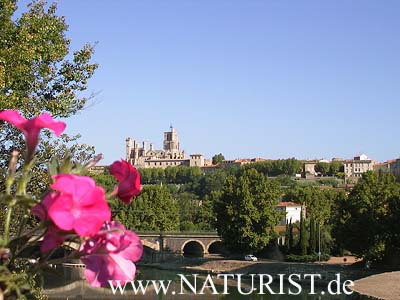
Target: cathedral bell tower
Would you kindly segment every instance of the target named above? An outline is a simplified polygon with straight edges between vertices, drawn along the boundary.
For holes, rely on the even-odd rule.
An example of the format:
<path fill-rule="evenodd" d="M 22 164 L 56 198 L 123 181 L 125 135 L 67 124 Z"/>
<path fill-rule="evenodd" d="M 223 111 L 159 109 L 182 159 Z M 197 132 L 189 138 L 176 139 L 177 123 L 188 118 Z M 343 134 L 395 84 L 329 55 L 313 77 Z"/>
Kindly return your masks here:
<path fill-rule="evenodd" d="M 163 149 L 166 151 L 168 151 L 175 152 L 175 151 L 179 152 L 179 141 L 177 132 L 171 125 L 170 130 L 170 131 L 164 133 Z"/>

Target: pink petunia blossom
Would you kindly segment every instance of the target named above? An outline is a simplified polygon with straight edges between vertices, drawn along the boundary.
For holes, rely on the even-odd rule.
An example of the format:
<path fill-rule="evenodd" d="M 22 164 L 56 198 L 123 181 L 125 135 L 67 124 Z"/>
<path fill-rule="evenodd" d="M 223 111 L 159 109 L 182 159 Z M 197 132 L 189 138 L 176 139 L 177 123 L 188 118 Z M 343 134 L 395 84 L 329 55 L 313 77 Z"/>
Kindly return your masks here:
<path fill-rule="evenodd" d="M 48 210 L 48 214 L 50 218 L 58 228 L 67 231 L 74 230 L 80 236 L 91 236 L 97 233 L 105 221 L 109 221 L 111 217 L 111 212 L 105 198 L 105 194 L 103 188 L 95 185 L 95 181 L 89 177 L 70 174 L 59 174 L 52 177 L 55 181 L 50 187 L 59 192 L 51 194 L 52 199 L 50 204 L 43 203 L 44 206 L 49 205 Z"/>
<path fill-rule="evenodd" d="M 119 183 L 114 192 L 120 200 L 121 199 L 125 204 L 129 204 L 131 201 L 133 196 L 139 195 L 141 189 L 140 182 L 140 175 L 138 171 L 128 162 L 124 160 L 120 161 L 115 161 L 110 167 L 110 172 L 119 182 Z"/>
<path fill-rule="evenodd" d="M 58 193 L 50 193 L 45 196 L 42 201 L 31 208 L 31 212 L 38 217 L 43 221 L 45 221 L 49 219 L 48 212 L 49 209 L 57 197 Z"/>
<path fill-rule="evenodd" d="M 50 224 L 47 229 L 41 244 L 41 252 L 45 253 L 54 249 L 62 245 L 65 240 L 65 232 L 62 231 L 53 224 Z M 45 196 L 41 202 L 32 207 L 31 212 L 38 217 L 43 221 L 49 220 L 48 210 L 51 206 L 57 197 L 57 193 L 50 193 Z"/>
<path fill-rule="evenodd" d="M 4 110 L 0 112 L 0 120 L 6 121 L 10 123 L 22 131 L 25 137 L 26 142 L 28 150 L 28 157 L 30 158 L 33 154 L 38 144 L 40 129 L 47 128 L 53 131 L 57 136 L 61 135 L 67 125 L 63 122 L 59 121 L 55 121 L 51 115 L 47 113 L 42 113 L 41 115 L 34 117 L 30 119 L 25 119 L 18 111 L 12 110 Z"/>
<path fill-rule="evenodd" d="M 45 234 L 43 240 L 41 244 L 41 248 L 40 249 L 42 253 L 45 253 L 50 251 L 60 246 L 64 243 L 65 239 L 65 232 L 62 231 L 55 226 L 53 225 L 49 225 Z"/>
<path fill-rule="evenodd" d="M 86 265 L 85 273 L 86 279 L 93 287 L 107 286 L 110 279 L 114 285 L 116 280 L 125 281 L 129 281 L 134 279 L 136 271 L 136 267 L 134 263 L 141 258 L 143 251 L 143 246 L 138 236 L 133 232 L 125 229 L 123 225 L 114 221 L 105 223 L 100 232 L 86 241 L 81 247 L 80 252 L 86 255 L 81 258 L 82 262 Z"/>

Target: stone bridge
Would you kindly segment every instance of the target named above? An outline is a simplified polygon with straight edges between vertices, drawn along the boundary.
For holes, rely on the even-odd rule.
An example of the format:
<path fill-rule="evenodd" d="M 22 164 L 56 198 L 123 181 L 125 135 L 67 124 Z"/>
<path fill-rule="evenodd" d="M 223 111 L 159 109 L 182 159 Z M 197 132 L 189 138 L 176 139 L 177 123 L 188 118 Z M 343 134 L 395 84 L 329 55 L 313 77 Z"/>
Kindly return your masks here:
<path fill-rule="evenodd" d="M 164 251 L 173 253 L 197 256 L 202 256 L 206 254 L 220 254 L 224 253 L 224 249 L 220 236 L 215 232 L 167 232 L 163 233 L 157 232 L 137 232 L 144 246 L 159 252 L 164 252 Z M 68 245 L 73 249 L 79 249 L 80 244 L 72 242 Z"/>
<path fill-rule="evenodd" d="M 223 247 L 220 236 L 215 232 L 173 232 L 169 233 L 149 232 L 138 232 L 138 234 L 145 246 L 157 251 L 169 251 L 175 253 L 191 255 L 200 255 L 216 253 L 223 253 Z"/>

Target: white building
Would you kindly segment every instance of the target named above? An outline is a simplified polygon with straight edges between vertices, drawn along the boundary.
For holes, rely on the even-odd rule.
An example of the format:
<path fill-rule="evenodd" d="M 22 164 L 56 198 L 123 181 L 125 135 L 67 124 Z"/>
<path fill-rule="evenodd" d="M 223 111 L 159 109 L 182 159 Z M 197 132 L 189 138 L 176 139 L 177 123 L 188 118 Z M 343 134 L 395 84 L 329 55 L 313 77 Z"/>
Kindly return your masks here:
<path fill-rule="evenodd" d="M 286 213 L 285 217 L 280 221 L 279 225 L 283 226 L 290 223 L 294 224 L 292 223 L 300 222 L 302 209 L 302 206 L 299 204 L 291 202 L 281 202 L 277 205 L 277 209 Z M 305 211 L 304 209 L 303 215 L 305 218 Z"/>
<path fill-rule="evenodd" d="M 374 169 L 374 165 L 375 163 L 364 154 L 354 157 L 354 159 L 350 160 L 345 160 L 344 163 L 344 172 L 346 177 L 349 178 L 357 180 L 362 177 L 362 174 L 368 171 L 372 171 Z"/>

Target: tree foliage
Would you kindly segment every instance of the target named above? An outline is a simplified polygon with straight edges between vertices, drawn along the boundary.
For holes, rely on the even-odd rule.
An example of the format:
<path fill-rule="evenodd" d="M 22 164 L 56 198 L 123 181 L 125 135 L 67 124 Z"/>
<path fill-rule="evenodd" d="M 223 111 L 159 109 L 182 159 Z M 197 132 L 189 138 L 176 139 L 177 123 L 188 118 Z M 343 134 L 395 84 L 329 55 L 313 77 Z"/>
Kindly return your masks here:
<path fill-rule="evenodd" d="M 144 168 L 138 169 L 141 175 L 142 183 L 145 184 L 157 184 L 161 183 L 166 184 L 185 184 L 194 182 L 198 181 L 201 176 L 201 171 L 199 167 L 178 166 L 174 167 L 168 167 L 164 169 L 160 168 Z"/>
<path fill-rule="evenodd" d="M 195 218 L 198 213 L 199 209 L 199 201 L 195 195 L 188 192 L 178 193 L 176 198 L 179 212 L 180 226 L 180 231 L 190 231 L 195 229 L 195 225 L 194 222 Z"/>
<path fill-rule="evenodd" d="M 32 117 L 46 111 L 57 117 L 68 117 L 76 113 L 84 107 L 88 99 L 82 92 L 86 90 L 88 81 L 92 76 L 98 65 L 89 62 L 93 53 L 93 47 L 87 44 L 70 55 L 70 40 L 65 36 L 68 28 L 64 18 L 56 15 L 57 9 L 55 4 L 47 5 L 46 1 L 33 1 L 26 12 L 19 16 L 15 17 L 16 1 L 10 0 L 0 0 L 0 110 L 7 109 L 17 109 L 26 117 Z M 2 123 L 0 127 L 0 151 L 2 159 L 0 166 L 4 167 L 8 162 L 10 149 L 24 149 L 22 134 L 10 125 Z M 45 158 L 50 157 L 48 150 L 50 149 L 51 154 L 56 154 L 53 149 L 59 145 L 59 140 L 55 144 L 42 146 L 39 152 L 40 162 L 46 162 Z M 84 146 L 78 152 L 89 154 L 93 153 L 92 149 Z M 41 139 L 50 144 L 52 140 L 44 134 Z"/>
<path fill-rule="evenodd" d="M 70 49 L 70 40 L 66 37 L 67 25 L 64 18 L 56 15 L 56 4 L 52 4 L 46 9 L 46 1 L 35 1 L 30 5 L 29 10 L 23 13 L 20 17 L 15 19 L 16 1 L 10 0 L 0 0 L 0 109 L 19 109 L 27 118 L 37 115 L 44 110 L 52 113 L 53 116 L 68 117 L 83 108 L 87 100 L 80 92 L 86 90 L 88 80 L 93 74 L 98 65 L 89 63 L 94 48 L 87 44 L 81 49 L 74 52 L 71 59 L 67 59 Z"/>
<path fill-rule="evenodd" d="M 212 158 L 212 164 L 215 165 L 222 163 L 225 159 L 224 155 L 221 153 L 217 154 L 215 154 Z"/>
<path fill-rule="evenodd" d="M 301 173 L 302 166 L 302 162 L 293 158 L 288 159 L 270 160 L 259 162 L 249 164 L 242 166 L 246 169 L 250 169 L 253 168 L 265 175 L 269 176 L 288 175 L 293 176 L 297 173 Z"/>
<path fill-rule="evenodd" d="M 205 197 L 200 206 L 197 214 L 195 217 L 195 222 L 197 229 L 203 230 L 206 231 L 214 231 L 215 229 L 215 216 L 213 208 L 214 207 L 214 203 L 219 196 L 219 192 L 214 192 L 209 195 L 205 196 Z"/>
<path fill-rule="evenodd" d="M 400 186 L 392 175 L 383 173 L 379 174 L 372 172 L 363 173 L 362 179 L 356 185 L 347 198 L 343 197 L 339 204 L 338 224 L 335 229 L 338 242 L 346 249 L 361 257 L 371 260 L 381 260 L 393 254 L 399 253 L 400 248 L 399 242 L 400 230 L 398 225 L 399 218 Z"/>
<path fill-rule="evenodd" d="M 71 54 L 70 47 L 70 41 L 66 35 L 68 27 L 63 17 L 57 16 L 55 3 L 48 6 L 45 1 L 33 1 L 24 13 L 16 13 L 17 1 L 13 0 L 0 0 L 0 110 L 13 109 L 19 110 L 27 119 L 46 111 L 57 117 L 69 117 L 83 108 L 88 99 L 83 93 L 86 89 L 88 80 L 93 74 L 98 65 L 89 62 L 93 53 L 93 47 L 88 44 Z M 28 186 L 28 192 L 38 197 L 46 190 L 50 181 L 47 171 L 47 167 L 50 162 L 50 158 L 82 163 L 86 162 L 93 157 L 94 151 L 93 147 L 77 143 L 78 136 L 69 136 L 65 134 L 58 138 L 50 138 L 49 132 L 43 131 L 38 149 L 36 164 L 33 166 L 32 177 Z M 14 149 L 21 151 L 19 169 L 23 162 L 24 141 L 21 132 L 5 122 L 0 122 L 0 190 L 4 189 L 5 170 L 10 158 L 10 152 Z M 11 228 L 17 228 L 22 220 L 29 218 L 29 214 L 24 211 L 14 213 L 17 217 L 12 219 Z M 4 222 L 3 214 L 0 214 L 0 223 Z M 27 226 L 35 220 L 30 220 Z"/>
<path fill-rule="evenodd" d="M 312 186 L 306 186 L 304 187 L 296 187 L 292 189 L 286 191 L 284 198 L 287 201 L 291 201 L 303 205 L 306 209 L 306 214 L 307 218 L 313 218 L 315 222 L 323 224 L 329 221 L 331 214 L 332 207 L 335 199 L 336 192 L 332 190 L 321 190 L 320 188 Z"/>
<path fill-rule="evenodd" d="M 135 198 L 130 205 L 126 205 L 120 202 L 116 203 L 113 208 L 113 214 L 116 220 L 120 222 L 130 229 L 137 231 L 158 231 L 158 232 L 179 230 L 179 212 L 177 202 L 172 196 L 166 187 L 156 186 L 145 186 L 140 195 Z"/>
<path fill-rule="evenodd" d="M 318 228 L 321 230 L 321 248 L 325 253 L 330 252 L 333 245 L 331 234 L 332 225 L 338 221 L 332 216 L 336 216 L 335 212 L 336 208 L 335 204 L 338 197 L 338 192 L 330 189 L 321 189 L 316 186 L 297 186 L 288 190 L 287 189 L 284 197 L 285 201 L 291 201 L 302 205 L 305 209 L 306 215 L 306 219 L 302 220 L 300 227 L 300 235 L 297 249 L 293 249 L 303 255 L 306 253 L 312 254 L 317 252 Z"/>
<path fill-rule="evenodd" d="M 16 17 L 16 0 L 0 0 L 0 110 L 7 109 L 17 109 L 27 118 L 38 115 L 42 112 L 46 111 L 57 117 L 69 117 L 83 108 L 88 99 L 84 94 L 89 80 L 98 66 L 89 62 L 93 53 L 93 47 L 87 44 L 81 49 L 70 54 L 70 41 L 66 36 L 68 27 L 63 17 L 58 16 L 55 3 L 48 6 L 45 1 L 33 1 L 25 12 Z M 31 191 L 42 192 L 41 188 L 48 179 L 43 172 L 50 157 L 66 158 L 71 157 L 80 162 L 90 159 L 94 151 L 92 147 L 76 143 L 77 137 L 70 137 L 66 136 L 53 140 L 45 132 L 42 136 L 42 144 L 39 145 L 38 160 L 33 177 L 38 184 L 31 185 Z M 23 150 L 23 138 L 20 131 L 5 123 L 0 123 L 0 169 L 4 169 L 8 163 L 11 149 Z"/>
<path fill-rule="evenodd" d="M 91 177 L 95 180 L 97 185 L 102 186 L 107 193 L 108 193 L 112 192 L 117 184 L 117 180 L 110 174 L 105 172 L 106 173 L 94 174 L 89 174 L 90 178 Z"/>
<path fill-rule="evenodd" d="M 342 162 L 338 161 L 333 161 L 331 162 L 318 162 L 315 166 L 315 171 L 319 173 L 323 176 L 338 176 L 339 173 L 344 171 L 344 166 Z"/>
<path fill-rule="evenodd" d="M 327 176 L 329 172 L 330 167 L 330 163 L 326 162 L 318 162 L 315 166 L 314 168 L 317 173 L 319 173 L 323 176 Z"/>
<path fill-rule="evenodd" d="M 237 176 L 231 176 L 227 179 L 223 188 L 222 193 L 215 205 L 215 210 L 217 219 L 216 224 L 218 232 L 228 248 L 234 251 L 248 252 L 251 251 L 261 251 L 276 236 L 275 227 L 279 222 L 283 214 L 277 210 L 276 205 L 278 204 L 281 194 L 278 184 L 274 181 L 270 180 L 262 174 L 253 169 L 250 169 Z"/>
<path fill-rule="evenodd" d="M 307 250 L 309 245 L 308 242 L 308 232 L 306 229 L 306 221 L 302 214 L 301 213 L 300 226 L 300 242 L 299 240 L 300 246 L 300 250 L 301 255 L 307 255 Z"/>

